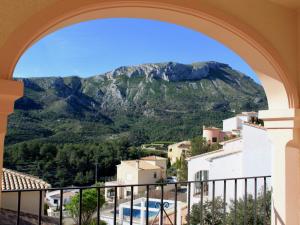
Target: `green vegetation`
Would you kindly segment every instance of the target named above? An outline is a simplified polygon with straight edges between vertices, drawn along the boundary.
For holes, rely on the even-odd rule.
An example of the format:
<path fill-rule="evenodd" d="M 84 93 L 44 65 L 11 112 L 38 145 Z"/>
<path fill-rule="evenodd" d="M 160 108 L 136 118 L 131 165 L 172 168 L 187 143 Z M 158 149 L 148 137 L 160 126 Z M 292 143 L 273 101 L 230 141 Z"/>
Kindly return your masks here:
<path fill-rule="evenodd" d="M 15 111 L 9 118 L 8 131 L 5 141 L 5 155 L 4 166 L 38 176 L 49 182 L 54 186 L 77 185 L 85 185 L 93 183 L 95 170 L 94 165 L 98 162 L 100 176 L 110 176 L 115 174 L 115 165 L 123 159 L 133 159 L 145 155 L 153 154 L 164 155 L 164 151 L 140 150 L 140 145 L 145 143 L 164 144 L 164 147 L 173 142 L 189 139 L 201 135 L 203 125 L 221 127 L 222 119 L 228 118 L 239 112 L 267 108 L 266 98 L 262 87 L 250 78 L 227 65 L 215 62 L 205 62 L 188 65 L 173 63 L 166 63 L 143 65 L 135 67 L 122 67 L 110 73 L 83 79 L 78 77 L 64 77 L 30 78 L 22 79 L 25 87 L 25 96 L 16 102 Z M 201 140 L 194 139 L 193 155 L 212 150 L 215 146 L 206 147 Z"/>
<path fill-rule="evenodd" d="M 226 206 L 228 208 L 225 217 L 223 209 L 224 209 L 223 200 L 221 197 L 216 197 L 214 204 L 214 218 L 212 217 L 213 201 L 206 201 L 201 208 L 200 203 L 192 206 L 190 221 L 191 225 L 195 225 L 200 224 L 201 219 L 200 215 L 201 209 L 203 214 L 202 221 L 204 221 L 204 224 L 211 225 L 220 225 L 224 224 L 233 225 L 235 217 L 235 208 L 234 201 L 231 200 L 230 204 Z M 255 224 L 254 221 L 255 204 L 253 196 L 249 194 L 247 197 L 247 202 L 246 213 L 245 210 L 245 200 L 241 198 L 237 200 L 236 211 L 236 224 L 244 224 L 244 217 L 246 214 L 246 224 Z M 270 224 L 271 212 L 271 191 L 267 191 L 266 195 L 265 200 L 263 194 L 258 195 L 256 205 L 256 218 L 257 216 L 256 225 Z M 265 222 L 264 219 L 264 213 L 265 215 Z"/>
<path fill-rule="evenodd" d="M 81 224 L 84 225 L 91 225 L 92 221 L 92 217 L 95 212 L 96 212 L 97 208 L 97 202 L 98 198 L 96 188 L 92 189 L 83 190 L 82 195 L 82 211 L 81 213 L 82 217 Z M 79 195 L 81 194 L 77 193 L 66 206 L 66 208 L 71 214 L 76 224 L 79 224 Z M 105 202 L 105 200 L 103 194 L 100 194 L 99 199 L 100 197 L 100 208 Z"/>
<path fill-rule="evenodd" d="M 220 149 L 221 146 L 217 143 L 209 144 L 203 137 L 199 136 L 192 139 L 191 140 L 191 155 L 193 156 L 206 153 L 212 151 L 216 151 L 214 150 Z"/>
<path fill-rule="evenodd" d="M 90 185 L 95 183 L 95 164 L 98 163 L 98 176 L 102 177 L 115 175 L 116 169 L 116 165 L 120 163 L 120 160 L 133 159 L 137 159 L 144 156 L 155 155 L 166 157 L 166 153 L 148 150 L 144 150 L 130 145 L 127 138 L 107 141 L 101 143 L 79 144 L 54 144 L 44 143 L 37 141 L 32 141 L 11 146 L 6 149 L 5 154 L 5 167 L 13 169 L 37 176 L 48 182 L 54 187 L 59 186 L 59 187 L 73 185 Z"/>
<path fill-rule="evenodd" d="M 180 181 L 187 181 L 188 179 L 188 167 L 187 162 L 184 156 L 182 156 L 178 161 L 178 158 L 175 164 L 174 164 L 177 170 L 177 180 Z"/>

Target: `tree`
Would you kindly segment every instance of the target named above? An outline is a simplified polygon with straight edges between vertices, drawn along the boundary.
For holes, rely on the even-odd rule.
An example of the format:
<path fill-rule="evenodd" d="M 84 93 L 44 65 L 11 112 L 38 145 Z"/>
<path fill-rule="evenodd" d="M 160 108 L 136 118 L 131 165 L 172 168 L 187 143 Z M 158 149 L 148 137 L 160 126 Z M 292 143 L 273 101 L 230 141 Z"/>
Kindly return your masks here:
<path fill-rule="evenodd" d="M 196 137 L 191 140 L 191 155 L 193 156 L 205 153 L 216 150 L 220 148 L 220 145 L 217 143 L 211 144 L 207 143 L 206 139 L 200 136 L 198 137 Z"/>
<path fill-rule="evenodd" d="M 178 160 L 178 158 L 176 162 L 177 173 L 177 177 L 178 181 L 187 181 L 188 179 L 188 167 L 187 162 L 184 156 L 180 156 L 182 157 Z"/>
<path fill-rule="evenodd" d="M 224 224 L 231 225 L 235 224 L 235 217 L 236 219 L 236 224 L 244 224 L 244 219 L 246 215 L 246 224 L 255 224 L 254 219 L 255 206 L 255 202 L 253 196 L 249 194 L 247 197 L 246 211 L 245 208 L 245 199 L 241 198 L 237 200 L 236 209 L 235 208 L 235 204 L 233 200 L 231 200 L 229 206 L 227 207 L 228 211 L 224 216 L 223 208 L 224 210 L 223 199 L 220 197 L 216 197 L 214 204 L 214 220 L 212 215 L 213 201 L 204 201 L 202 208 L 200 204 L 194 204 L 191 211 L 190 218 L 190 225 L 196 225 L 200 224 L 201 220 L 201 209 L 202 211 L 202 220 L 204 224 L 211 225 L 219 225 Z M 271 192 L 267 191 L 265 198 L 261 193 L 257 198 L 256 207 L 256 224 L 259 225 L 264 225 L 262 224 L 270 225 L 271 215 Z"/>
<path fill-rule="evenodd" d="M 196 225 L 200 224 L 201 220 L 201 209 L 202 211 L 202 221 L 207 225 L 219 225 L 224 224 L 224 218 L 227 219 L 225 214 L 225 218 L 223 212 L 223 201 L 221 197 L 217 197 L 214 202 L 214 212 L 212 211 L 213 209 L 213 202 L 211 201 L 206 201 L 204 202 L 202 208 L 200 203 L 196 204 L 193 205 L 192 208 L 190 216 L 190 224 L 192 225 Z"/>
<path fill-rule="evenodd" d="M 95 188 L 91 189 L 83 190 L 82 195 L 82 209 L 81 213 L 82 217 L 81 225 L 90 225 L 92 221 L 92 216 L 97 209 L 97 198 L 98 198 L 96 189 Z M 71 200 L 66 206 L 66 209 L 69 210 L 76 224 L 79 224 L 79 201 L 80 195 L 78 192 Z M 100 194 L 100 208 L 105 202 L 105 200 L 103 194 Z"/>
<path fill-rule="evenodd" d="M 271 220 L 271 191 L 267 191 L 265 198 L 265 200 L 263 195 L 261 194 L 257 197 L 256 208 L 256 224 L 259 225 L 265 225 L 263 224 L 269 225 Z M 254 224 L 254 215 L 255 203 L 254 198 L 251 194 L 247 196 L 247 200 L 246 211 L 245 208 L 245 199 L 241 198 L 237 201 L 236 210 L 236 216 L 237 224 L 243 224 L 245 215 L 247 220 L 246 224 Z M 229 225 L 234 224 L 235 212 L 234 207 L 234 203 L 235 202 L 231 201 L 229 212 L 227 219 L 227 224 Z M 264 220 L 265 217 L 265 222 Z"/>

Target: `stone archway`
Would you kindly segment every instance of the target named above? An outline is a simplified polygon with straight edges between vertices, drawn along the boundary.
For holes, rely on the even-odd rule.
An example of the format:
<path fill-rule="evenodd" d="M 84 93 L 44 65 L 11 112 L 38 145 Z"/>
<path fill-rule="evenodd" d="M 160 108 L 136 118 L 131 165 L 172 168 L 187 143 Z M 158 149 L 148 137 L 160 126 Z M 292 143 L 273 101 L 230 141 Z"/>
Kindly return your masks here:
<path fill-rule="evenodd" d="M 14 100 L 22 95 L 22 86 L 19 82 L 11 81 L 14 68 L 18 60 L 25 50 L 44 36 L 60 28 L 79 22 L 99 18 L 125 17 L 153 19 L 160 20 L 188 27 L 201 32 L 219 41 L 233 50 L 243 58 L 253 69 L 261 80 L 267 96 L 269 107 L 268 111 L 260 112 L 260 116 L 264 119 L 272 137 L 275 148 L 275 155 L 273 163 L 274 179 L 273 185 L 274 191 L 274 210 L 279 218 L 287 224 L 294 224 L 290 221 L 299 221 L 299 205 L 298 201 L 300 189 L 300 177 L 292 184 L 298 187 L 298 192 L 290 186 L 288 173 L 300 166 L 298 151 L 295 158 L 289 157 L 286 144 L 293 139 L 294 148 L 298 149 L 297 132 L 299 112 L 293 108 L 298 108 L 299 104 L 297 84 L 293 78 L 297 75 L 292 64 L 287 62 L 284 52 L 278 52 L 278 48 L 262 34 L 241 19 L 237 19 L 230 13 L 228 8 L 220 3 L 213 6 L 207 1 L 198 2 L 194 1 L 184 4 L 180 1 L 161 0 L 129 1 L 112 0 L 102 1 L 92 0 L 88 1 L 72 0 L 56 1 L 49 0 L 42 3 L 39 9 L 29 16 L 25 16 L 21 23 L 16 26 L 14 30 L 9 32 L 9 36 L 0 46 L 0 100 L 2 109 L 0 109 L 0 137 L 2 142 L 0 149 L 3 155 L 3 142 L 5 134 L 7 121 L 7 115 L 13 111 Z M 287 159 L 292 160 L 292 166 L 287 167 Z M 236 2 L 235 10 L 240 10 L 241 5 Z M 255 6 L 266 6 L 262 1 Z M 275 14 L 277 8 L 272 8 Z M 282 163 L 279 158 L 284 158 Z M 2 154 L 0 162 L 2 166 Z M 257 20 L 252 16 L 253 21 Z M 284 173 L 277 172 L 284 171 Z"/>

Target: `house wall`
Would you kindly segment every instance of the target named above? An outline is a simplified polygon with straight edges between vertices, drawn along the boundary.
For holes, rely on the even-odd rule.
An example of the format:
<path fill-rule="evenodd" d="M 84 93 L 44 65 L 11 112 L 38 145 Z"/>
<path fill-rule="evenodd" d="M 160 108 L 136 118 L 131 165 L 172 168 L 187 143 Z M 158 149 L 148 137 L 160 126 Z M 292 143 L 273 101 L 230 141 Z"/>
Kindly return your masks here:
<path fill-rule="evenodd" d="M 238 125 L 238 122 L 237 117 L 234 117 L 230 118 L 223 120 L 223 131 L 231 131 L 235 129 L 237 129 Z"/>
<path fill-rule="evenodd" d="M 136 166 L 136 168 L 126 164 L 127 163 L 121 163 L 121 164 L 117 166 L 117 180 L 124 184 L 137 184 L 138 182 L 138 170 Z"/>
<path fill-rule="evenodd" d="M 225 151 L 228 150 L 242 150 L 243 146 L 243 141 L 242 139 L 238 139 L 238 140 L 227 141 L 227 142 L 223 144 L 223 148 Z"/>
<path fill-rule="evenodd" d="M 183 142 L 179 142 L 181 143 L 178 143 L 171 145 L 168 146 L 168 157 L 170 160 L 171 164 L 177 163 L 176 162 L 178 158 L 178 160 L 180 159 L 182 155 L 182 151 L 185 150 L 189 151 L 190 149 L 185 148 L 181 148 L 177 147 Z"/>
<path fill-rule="evenodd" d="M 242 167 L 242 153 L 240 152 L 236 153 L 213 159 L 210 163 L 209 178 L 210 179 L 217 179 L 236 178 L 241 177 L 243 176 Z M 234 183 L 232 182 L 228 182 L 226 188 L 227 192 L 226 193 L 228 202 L 232 199 L 234 198 Z M 220 181 L 215 183 L 215 196 L 223 196 L 223 181 Z M 237 191 L 238 195 L 238 196 L 242 196 L 244 188 L 243 184 L 239 182 L 238 187 L 239 187 Z M 212 184 L 210 181 L 209 186 L 209 199 L 212 199 Z"/>
<path fill-rule="evenodd" d="M 195 179 L 195 175 L 198 171 L 203 170 L 210 170 L 210 163 L 206 160 L 202 158 L 198 157 L 197 158 L 189 160 L 188 161 L 188 181 L 194 181 Z M 191 183 L 191 204 L 195 204 L 199 202 L 200 202 L 200 197 L 199 195 L 195 195 L 195 183 Z"/>
<path fill-rule="evenodd" d="M 268 136 L 267 131 L 264 129 L 257 128 L 250 125 L 244 124 L 243 126 L 242 133 L 244 142 L 243 155 L 243 176 L 266 176 L 271 175 L 272 163 L 272 146 L 271 141 Z"/>
<path fill-rule="evenodd" d="M 217 142 L 223 140 L 223 135 L 220 129 L 216 129 L 204 128 L 203 131 L 203 136 L 207 141 L 208 142 L 212 142 L 213 137 L 214 138 L 217 138 Z"/>
<path fill-rule="evenodd" d="M 242 139 L 225 143 L 223 146 L 224 151 L 241 150 L 241 152 L 219 157 L 209 159 L 207 156 L 200 157 L 193 159 L 188 162 L 188 170 L 189 180 L 194 180 L 194 175 L 197 171 L 206 169 L 209 170 L 209 179 L 215 179 L 236 178 L 243 177 L 266 176 L 271 175 L 272 150 L 272 146 L 266 131 L 265 129 L 255 127 L 247 124 L 242 124 Z M 229 203 L 230 199 L 234 199 L 234 181 L 227 181 L 226 188 L 227 202 Z M 245 188 L 245 180 L 238 180 L 237 189 L 237 198 L 244 198 Z M 223 197 L 224 186 L 223 181 L 215 182 L 215 196 L 219 196 Z M 254 195 L 254 179 L 247 180 L 247 193 Z M 264 180 L 261 178 L 257 180 L 257 193 L 262 195 Z M 209 185 L 209 192 L 208 199 L 212 200 L 212 182 Z M 191 202 L 195 203 L 200 201 L 200 196 L 193 196 Z M 271 179 L 267 179 L 266 182 L 268 191 L 270 189 Z M 192 190 L 194 190 L 194 186 L 192 184 Z"/>
<path fill-rule="evenodd" d="M 147 159 L 147 162 L 153 165 L 159 166 L 160 167 L 164 169 L 162 170 L 166 170 L 167 166 L 167 161 L 166 159 L 163 159 L 159 160 L 150 160 L 148 161 Z"/>
<path fill-rule="evenodd" d="M 21 211 L 24 212 L 37 215 L 39 214 L 39 191 L 30 191 L 26 192 L 22 192 L 21 197 Z M 2 192 L 2 200 L 1 198 L 2 204 L 2 208 L 11 210 L 16 211 L 17 211 L 18 203 L 18 193 L 16 192 Z M 44 211 L 44 204 L 42 204 L 42 214 Z M 45 196 L 45 192 L 43 192 L 42 196 L 43 200 Z"/>
<path fill-rule="evenodd" d="M 242 127 L 243 122 L 248 122 L 250 114 L 249 116 L 245 115 L 239 115 L 237 116 L 223 120 L 223 130 L 224 132 L 231 131 L 238 129 L 241 129 Z"/>

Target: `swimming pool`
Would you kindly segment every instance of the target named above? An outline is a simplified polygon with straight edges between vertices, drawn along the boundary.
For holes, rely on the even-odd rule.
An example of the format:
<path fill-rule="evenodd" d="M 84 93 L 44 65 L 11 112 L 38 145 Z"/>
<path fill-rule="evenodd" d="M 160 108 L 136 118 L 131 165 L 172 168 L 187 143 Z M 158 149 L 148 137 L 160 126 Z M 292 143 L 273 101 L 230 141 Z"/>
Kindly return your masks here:
<path fill-rule="evenodd" d="M 147 202 L 145 198 L 135 199 L 133 206 L 133 218 L 137 219 L 140 218 L 141 218 L 141 210 L 144 210 L 144 216 L 146 216 L 146 208 Z M 149 199 L 149 218 L 156 216 L 159 212 L 160 199 Z M 131 212 L 130 203 L 131 202 L 127 202 L 120 205 L 121 206 L 119 210 L 122 210 L 122 213 L 123 217 L 130 217 Z M 168 207 L 167 208 L 169 209 L 174 207 L 174 205 L 173 201 L 169 200 L 165 200 L 164 203 L 168 203 Z"/>
<path fill-rule="evenodd" d="M 136 218 L 141 218 L 141 210 L 139 209 L 133 209 L 133 217 Z M 126 216 L 130 217 L 131 209 L 129 208 L 123 208 L 123 215 Z M 150 218 L 155 216 L 158 212 L 159 211 L 149 211 L 149 216 Z M 145 213 L 146 215 L 146 212 Z"/>
<path fill-rule="evenodd" d="M 149 200 L 149 208 L 159 208 L 160 203 L 160 199 L 159 201 Z M 134 204 L 134 206 L 138 206 L 140 207 L 142 203 L 141 201 L 140 203 Z M 169 207 L 173 205 L 174 204 L 170 203 L 170 201 L 164 201 L 164 203 L 167 202 L 169 203 Z M 146 207 L 146 202 L 147 204 L 146 200 L 144 203 L 144 207 Z"/>

